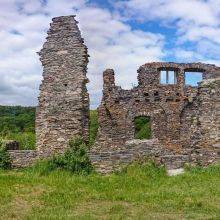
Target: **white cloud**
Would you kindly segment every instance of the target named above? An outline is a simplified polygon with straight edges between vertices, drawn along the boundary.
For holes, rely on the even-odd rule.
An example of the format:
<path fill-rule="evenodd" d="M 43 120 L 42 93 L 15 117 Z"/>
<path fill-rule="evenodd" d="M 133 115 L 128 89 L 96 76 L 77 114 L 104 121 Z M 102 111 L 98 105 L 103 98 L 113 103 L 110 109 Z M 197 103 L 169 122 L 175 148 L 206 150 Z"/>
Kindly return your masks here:
<path fill-rule="evenodd" d="M 138 66 L 148 61 L 159 60 L 164 56 L 163 49 L 164 39 L 163 35 L 150 33 L 139 30 L 133 30 L 128 24 L 124 23 L 119 14 L 110 12 L 109 10 L 89 5 L 87 1 L 81 0 L 76 0 L 72 1 L 66 0 L 47 1 L 47 4 L 39 0 L 1 0 L 0 5 L 1 14 L 0 15 L 0 46 L 1 50 L 0 57 L 0 104 L 9 104 L 36 105 L 37 101 L 38 89 L 42 73 L 42 69 L 36 52 L 40 50 L 45 39 L 47 30 L 52 17 L 62 15 L 77 14 L 77 18 L 80 22 L 80 26 L 84 38 L 89 49 L 90 59 L 88 74 L 91 82 L 89 86 L 89 90 L 91 98 L 91 106 L 96 107 L 100 101 L 102 86 L 102 73 L 105 68 L 115 68 L 116 72 L 116 78 L 119 84 L 123 86 L 130 86 L 132 82 L 136 80 L 136 70 Z"/>
<path fill-rule="evenodd" d="M 191 61 L 196 59 L 200 59 L 206 60 L 206 57 L 212 56 L 216 63 L 220 60 L 219 54 L 217 51 L 220 46 L 220 1 L 218 0 L 170 0 L 129 0 L 127 1 L 120 1 L 115 3 L 115 7 L 121 9 L 122 13 L 125 12 L 124 15 L 128 19 L 135 19 L 143 22 L 156 21 L 165 26 L 171 27 L 176 29 L 177 41 L 177 47 L 181 47 L 180 53 L 176 53 L 174 48 L 174 53 L 177 59 L 185 57 L 188 61 L 192 57 Z M 194 51 L 184 50 L 184 44 L 189 42 L 194 44 Z"/>
<path fill-rule="evenodd" d="M 194 0 L 163 0 L 130 0 L 128 1 L 120 1 L 115 3 L 115 6 L 121 8 L 125 8 L 124 12 L 128 15 L 136 17 L 136 19 L 145 20 L 143 21 L 149 20 L 153 20 L 156 18 L 164 19 L 167 21 L 172 22 L 180 20 L 184 20 L 184 21 L 193 23 L 199 25 L 210 25 L 214 26 L 218 25 L 218 20 L 216 16 L 217 12 L 215 7 L 210 7 L 219 0 L 214 1 Z"/>
<path fill-rule="evenodd" d="M 174 51 L 175 57 L 179 58 L 178 59 L 178 60 L 188 62 L 186 61 L 190 61 L 191 60 L 195 58 L 193 57 L 197 57 L 197 54 L 195 52 L 182 49 L 183 48 L 176 48 Z"/>
<path fill-rule="evenodd" d="M 185 25 L 180 25 L 180 29 L 179 32 L 181 36 L 180 35 L 180 40 L 181 42 L 190 41 L 198 42 L 203 39 L 205 38 L 206 39 L 213 42 L 214 43 L 220 44 L 220 37 L 219 39 L 220 33 L 220 26 L 219 28 L 208 26 L 196 26 L 188 24 L 183 24 Z"/>
<path fill-rule="evenodd" d="M 125 88 L 131 88 L 132 82 L 136 82 L 137 74 L 136 72 L 139 66 L 146 62 L 156 60 L 160 60 L 164 55 L 162 50 L 164 42 L 164 39 L 162 35 L 145 32 L 138 30 L 132 30 L 130 26 L 123 23 L 121 21 L 118 17 L 115 17 L 107 10 L 96 8 L 88 8 L 81 9 L 79 13 L 79 18 L 81 29 L 87 45 L 89 49 L 90 59 L 88 75 L 91 80 L 89 87 L 91 92 L 95 90 L 96 97 L 101 98 L 102 82 L 102 73 L 105 68 L 114 68 L 116 73 L 116 79 L 117 83 Z M 92 99 L 92 106 L 97 105 L 97 100 Z M 95 18 L 97 19 L 90 19 Z"/>
<path fill-rule="evenodd" d="M 116 82 L 124 88 L 130 88 L 132 84 L 137 82 L 136 79 L 137 75 L 136 71 L 139 66 L 147 62 L 162 60 L 167 56 L 172 56 L 181 62 L 202 61 L 218 64 L 220 63 L 220 43 L 219 39 L 220 33 L 220 0 L 144 0 L 112 1 L 115 7 L 114 12 L 106 8 L 102 8 L 90 1 L 82 0 L 0 0 L 0 75 L 1 79 L 0 84 L 0 104 L 10 104 L 33 105 L 37 104 L 38 89 L 42 76 L 42 67 L 36 52 L 40 50 L 45 40 L 47 30 L 52 17 L 64 15 L 76 14 L 82 34 L 89 49 L 90 60 L 88 68 L 88 77 L 90 78 L 89 91 L 91 98 L 91 106 L 96 107 L 100 101 L 102 86 L 102 72 L 107 68 L 114 68 L 116 73 Z M 129 24 L 130 19 L 145 23 L 151 21 L 158 22 L 168 28 L 171 26 L 176 30 L 176 37 L 173 50 L 166 53 L 164 51 L 166 39 L 163 35 L 138 29 L 134 30 Z M 189 42 L 195 45 L 191 48 L 186 48 L 185 44 Z"/>

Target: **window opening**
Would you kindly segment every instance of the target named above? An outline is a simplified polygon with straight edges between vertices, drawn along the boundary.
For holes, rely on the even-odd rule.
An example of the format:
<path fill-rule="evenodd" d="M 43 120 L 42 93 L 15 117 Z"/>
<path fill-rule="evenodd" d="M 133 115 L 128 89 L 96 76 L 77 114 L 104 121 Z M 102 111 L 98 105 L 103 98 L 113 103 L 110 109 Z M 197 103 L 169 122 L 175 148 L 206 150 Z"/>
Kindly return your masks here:
<path fill-rule="evenodd" d="M 135 127 L 135 139 L 150 139 L 151 137 L 151 128 L 150 117 L 146 116 L 140 116 L 136 117 L 134 121 Z"/>
<path fill-rule="evenodd" d="M 175 71 L 171 70 L 161 70 L 160 73 L 160 83 L 163 84 L 176 84 L 177 82 L 177 73 Z"/>
<path fill-rule="evenodd" d="M 203 77 L 203 73 L 201 72 L 194 72 L 190 71 L 192 72 L 185 72 L 185 85 L 196 86 L 198 86 L 198 83 L 202 81 Z"/>

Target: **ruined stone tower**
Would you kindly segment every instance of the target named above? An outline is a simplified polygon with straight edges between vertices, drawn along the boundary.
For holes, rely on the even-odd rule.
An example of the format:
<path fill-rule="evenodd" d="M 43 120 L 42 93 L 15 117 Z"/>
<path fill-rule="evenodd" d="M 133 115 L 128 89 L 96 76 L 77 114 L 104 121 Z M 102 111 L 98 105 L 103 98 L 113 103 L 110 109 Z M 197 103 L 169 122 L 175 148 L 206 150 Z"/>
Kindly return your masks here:
<path fill-rule="evenodd" d="M 46 156 L 59 152 L 63 152 L 65 150 L 69 140 L 77 136 L 81 136 L 86 140 L 88 140 L 89 119 L 89 96 L 87 92 L 86 83 L 88 83 L 88 79 L 86 75 L 88 59 L 87 49 L 81 36 L 80 31 L 77 25 L 78 22 L 73 18 L 76 16 L 63 16 L 54 18 L 53 17 L 48 34 L 47 39 L 39 53 L 43 68 L 43 80 L 40 89 L 39 106 L 37 110 L 36 123 L 37 149 L 40 154 Z"/>

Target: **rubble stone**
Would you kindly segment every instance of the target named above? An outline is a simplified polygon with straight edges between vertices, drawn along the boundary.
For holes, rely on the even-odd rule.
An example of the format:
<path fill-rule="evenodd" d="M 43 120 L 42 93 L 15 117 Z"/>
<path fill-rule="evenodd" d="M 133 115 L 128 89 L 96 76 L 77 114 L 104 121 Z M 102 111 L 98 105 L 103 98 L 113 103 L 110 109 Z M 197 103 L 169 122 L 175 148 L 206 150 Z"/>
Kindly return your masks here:
<path fill-rule="evenodd" d="M 40 89 L 39 106 L 37 110 L 36 123 L 37 147 L 38 154 L 45 156 L 65 151 L 69 140 L 77 136 L 82 136 L 87 142 L 89 137 L 89 95 L 86 86 L 88 79 L 86 75 L 88 59 L 87 48 L 84 44 L 84 41 L 77 26 L 77 22 L 73 16 L 63 16 L 59 17 L 53 18 L 48 33 L 47 40 L 44 44 L 42 49 L 39 53 L 43 68 L 43 80 Z"/>
<path fill-rule="evenodd" d="M 183 167 L 186 163 L 207 165 L 219 161 L 220 157 L 220 110 L 220 68 L 214 65 L 199 63 L 176 63 L 155 62 L 142 65 L 138 70 L 138 86 L 126 91 L 115 84 L 115 75 L 113 69 L 107 69 L 103 74 L 103 96 L 98 111 L 99 128 L 96 143 L 91 147 L 89 155 L 92 162 L 99 172 L 108 173 L 119 169 L 135 160 L 140 160 L 145 157 L 153 159 L 160 164 L 165 164 L 168 169 L 177 169 Z M 86 86 L 88 79 L 86 75 L 88 59 L 87 49 L 82 38 L 74 16 L 53 17 L 47 37 L 42 49 L 39 53 L 43 68 L 43 79 L 40 89 L 39 105 L 37 109 L 36 123 L 37 151 L 29 151 L 9 150 L 12 160 L 13 167 L 27 167 L 42 157 L 49 157 L 56 153 L 62 153 L 66 150 L 69 140 L 77 136 L 82 136 L 85 141 L 89 141 L 89 96 Z M 135 119 L 140 116 L 150 117 L 152 135 L 150 140 L 135 140 Z M 202 72 L 203 81 L 197 86 L 188 86 L 185 82 L 185 72 Z M 161 83 L 161 71 L 166 72 L 166 84 Z M 171 84 L 167 78 L 171 71 L 174 78 Z"/>
<path fill-rule="evenodd" d="M 112 170 L 114 165 L 121 161 L 126 163 L 136 158 L 136 154 L 152 156 L 158 157 L 162 163 L 172 168 L 178 168 L 187 162 L 198 163 L 198 161 L 205 164 L 219 160 L 219 130 L 220 124 L 219 109 L 219 86 L 220 68 L 214 65 L 199 63 L 176 63 L 154 62 L 142 65 L 138 70 L 138 85 L 130 90 L 125 90 L 120 87 L 115 85 L 115 75 L 113 69 L 107 69 L 103 74 L 103 97 L 100 105 L 98 109 L 99 117 L 99 130 L 97 140 L 91 151 L 91 157 L 96 167 L 108 170 Z M 139 116 L 146 116 L 150 117 L 151 123 L 152 138 L 158 140 L 155 148 L 155 141 L 142 143 L 135 141 L 131 151 L 127 141 L 135 139 L 135 128 L 134 119 Z M 203 81 L 197 86 L 189 86 L 185 84 L 185 72 L 202 72 Z M 176 78 L 174 84 L 161 84 L 160 79 L 160 75 L 161 71 L 174 71 Z"/>

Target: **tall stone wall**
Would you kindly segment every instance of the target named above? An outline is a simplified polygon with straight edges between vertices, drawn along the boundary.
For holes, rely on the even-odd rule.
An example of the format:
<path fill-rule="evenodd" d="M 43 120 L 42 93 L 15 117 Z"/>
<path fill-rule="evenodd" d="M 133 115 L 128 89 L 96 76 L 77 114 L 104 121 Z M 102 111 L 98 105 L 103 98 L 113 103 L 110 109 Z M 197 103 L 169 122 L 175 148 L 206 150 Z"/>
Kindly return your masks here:
<path fill-rule="evenodd" d="M 189 109 L 190 115 L 193 112 L 192 107 L 194 105 L 198 92 L 198 87 L 194 87 L 185 85 L 185 71 L 200 71 L 203 75 L 203 79 L 208 79 L 212 76 L 216 78 L 219 68 L 213 65 L 198 63 L 185 64 L 169 63 L 148 63 L 141 66 L 138 71 L 138 77 L 139 85 L 131 90 L 125 90 L 120 87 L 115 85 L 114 71 L 110 69 L 106 70 L 103 74 L 103 78 L 104 82 L 103 87 L 103 96 L 101 104 L 98 109 L 99 113 L 99 121 L 100 127 L 97 141 L 106 145 L 119 145 L 125 143 L 126 140 L 133 139 L 135 131 L 134 120 L 137 116 L 148 116 L 151 118 L 152 136 L 153 138 L 157 138 L 169 145 L 176 145 L 184 135 L 180 132 L 184 132 L 184 124 L 181 118 L 185 111 L 185 109 Z M 176 83 L 170 84 L 160 84 L 160 70 L 171 70 L 176 72 Z M 195 114 L 197 114 L 196 106 L 195 108 Z M 192 126 L 187 124 L 186 126 Z"/>
<path fill-rule="evenodd" d="M 198 96 L 199 107 L 198 122 L 199 120 L 198 127 L 198 131 L 199 137 L 195 143 L 194 147 L 199 149 L 200 158 L 200 162 L 205 161 L 205 163 L 210 163 L 214 161 L 220 161 L 220 76 L 219 78 L 211 79 L 202 81 L 199 87 Z M 220 70 L 219 73 L 220 75 Z"/>
<path fill-rule="evenodd" d="M 59 17 L 53 18 L 48 33 L 47 39 L 39 53 L 43 68 L 43 80 L 40 89 L 39 106 L 37 110 L 36 123 L 37 146 L 37 150 L 40 155 L 47 156 L 55 153 L 62 152 L 66 149 L 69 140 L 77 136 L 83 136 L 85 140 L 88 140 L 89 124 L 89 97 L 86 86 L 88 82 L 86 75 L 88 59 L 87 48 L 84 44 L 84 41 L 77 26 L 77 22 L 73 16 L 63 16 Z"/>
<path fill-rule="evenodd" d="M 220 93 L 219 89 L 220 83 L 220 68 L 213 65 L 198 63 L 183 64 L 158 62 L 144 64 L 138 70 L 138 85 L 130 90 L 125 90 L 115 84 L 115 75 L 112 69 L 106 70 L 103 75 L 103 98 L 98 109 L 99 119 L 99 129 L 96 142 L 89 152 L 90 159 L 100 172 L 106 173 L 118 168 L 122 164 L 127 164 L 141 157 L 152 157 L 171 168 L 180 167 L 187 162 L 208 164 L 219 160 L 220 154 L 219 132 L 220 128 Z M 69 140 L 80 135 L 88 142 L 89 137 L 89 97 L 86 86 L 88 82 L 86 75 L 88 59 L 87 49 L 82 38 L 74 16 L 53 17 L 47 37 L 42 49 L 39 53 L 43 68 L 43 79 L 40 89 L 39 106 L 37 110 L 36 123 L 37 151 L 29 151 L 9 150 L 13 167 L 24 167 L 30 165 L 40 158 L 50 156 L 56 153 L 61 153 L 66 150 Z M 140 116 L 150 117 L 152 140 L 135 140 L 135 119 Z M 202 72 L 203 81 L 197 88 L 185 84 L 185 71 L 192 72 Z M 175 73 L 175 83 L 160 84 L 160 71 L 171 71 Z"/>
<path fill-rule="evenodd" d="M 155 147 L 155 143 L 159 143 L 158 146 L 163 146 L 164 150 L 159 154 L 161 158 L 167 156 L 168 160 L 164 161 L 171 166 L 177 163 L 176 159 L 188 157 L 188 162 L 197 162 L 199 155 L 203 155 L 202 159 L 205 164 L 209 160 L 207 155 L 212 155 L 211 157 L 216 158 L 219 153 L 219 84 L 220 68 L 214 65 L 199 63 L 180 63 L 159 63 L 148 63 L 141 66 L 138 70 L 138 86 L 129 90 L 125 90 L 115 84 L 114 70 L 110 69 L 106 70 L 103 74 L 103 96 L 102 101 L 98 109 L 99 117 L 99 129 L 97 141 L 91 152 L 92 161 L 99 167 L 106 166 L 105 160 L 111 161 L 108 166 L 112 166 L 119 161 L 124 161 L 123 158 L 133 158 L 133 152 L 127 146 L 127 141 L 132 141 L 135 137 L 135 118 L 139 116 L 146 116 L 150 117 L 152 134 L 152 138 L 160 141 L 152 143 L 147 141 L 147 149 L 153 151 Z M 185 72 L 202 72 L 203 83 L 198 86 L 190 86 L 186 85 Z M 160 75 L 161 71 L 173 71 L 176 76 L 176 82 L 164 84 L 160 82 Z M 172 156 L 164 155 L 165 149 L 173 151 Z M 124 155 L 120 154 L 121 148 Z M 135 150 L 140 148 L 136 145 Z M 115 158 L 112 156 L 114 151 Z M 106 167 L 107 171 L 111 168 Z M 143 152 L 146 155 L 148 151 Z"/>

